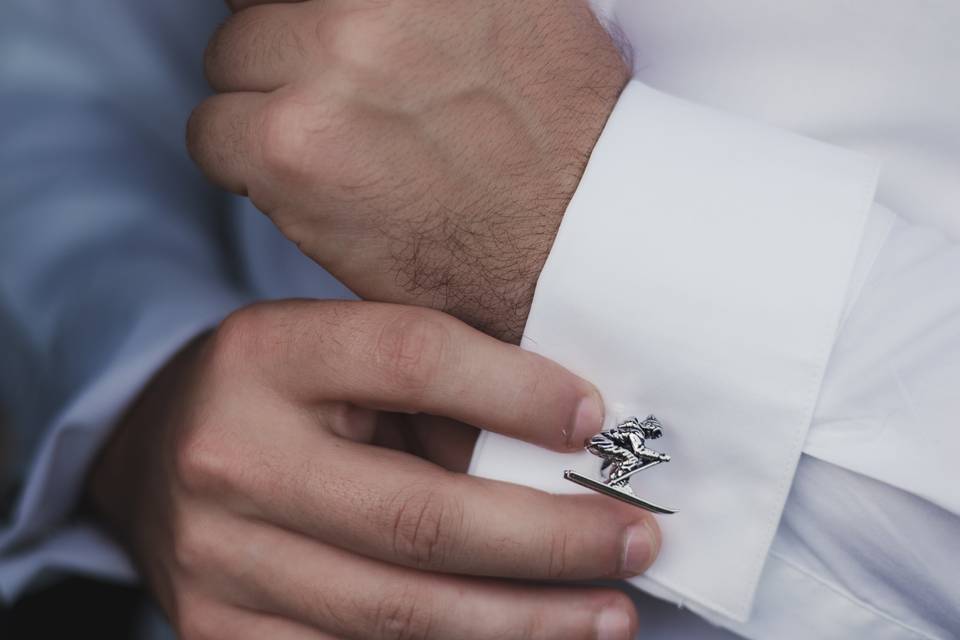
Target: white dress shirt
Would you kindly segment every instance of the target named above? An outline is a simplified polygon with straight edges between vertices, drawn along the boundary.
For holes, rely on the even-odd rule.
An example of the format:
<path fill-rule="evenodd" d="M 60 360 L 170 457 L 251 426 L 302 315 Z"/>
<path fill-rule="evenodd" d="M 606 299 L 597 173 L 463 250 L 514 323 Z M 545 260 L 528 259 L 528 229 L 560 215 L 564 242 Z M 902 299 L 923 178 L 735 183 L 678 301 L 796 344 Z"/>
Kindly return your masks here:
<path fill-rule="evenodd" d="M 600 139 L 539 282 L 524 344 L 587 376 L 605 392 L 609 422 L 633 413 L 658 413 L 667 431 L 660 443 L 675 459 L 636 478 L 638 492 L 681 509 L 660 521 L 666 535 L 661 559 L 635 586 L 686 609 L 667 607 L 637 592 L 644 628 L 658 638 L 878 638 L 949 638 L 960 633 L 960 476 L 952 462 L 960 447 L 960 247 L 960 87 L 960 7 L 950 2 L 805 2 L 621 0 L 597 7 L 632 50 L 635 74 Z M 243 204 L 227 220 L 216 213 L 217 195 L 200 181 L 181 150 L 181 123 L 203 90 L 193 66 L 218 12 L 179 0 L 163 3 L 90 1 L 82 9 L 54 1 L 15 0 L 0 27 L 0 165 L 0 327 L 26 345 L 0 363 L 0 388 L 22 434 L 35 429 L 40 441 L 13 519 L 0 533 L 0 594 L 10 599 L 47 570 L 69 570 L 132 579 L 126 559 L 94 525 L 71 518 L 83 476 L 118 415 L 151 375 L 185 341 L 246 300 L 292 296 L 344 297 L 350 294 L 286 243 L 261 216 Z M 573 491 L 560 475 L 566 467 L 597 473 L 591 456 L 560 456 L 485 433 L 471 471 L 557 491 Z"/>

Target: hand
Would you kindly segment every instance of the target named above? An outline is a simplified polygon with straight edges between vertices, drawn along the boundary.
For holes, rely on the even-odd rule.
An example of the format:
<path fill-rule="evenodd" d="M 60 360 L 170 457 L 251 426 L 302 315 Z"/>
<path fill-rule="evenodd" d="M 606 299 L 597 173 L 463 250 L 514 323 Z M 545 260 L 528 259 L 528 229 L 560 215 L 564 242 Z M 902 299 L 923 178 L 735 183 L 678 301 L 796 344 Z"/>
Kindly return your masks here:
<path fill-rule="evenodd" d="M 154 381 L 123 422 L 90 480 L 95 504 L 137 561 L 147 582 L 184 638 L 354 638 L 495 639 L 632 638 L 636 617 L 629 599 L 615 590 L 550 587 L 509 580 L 587 579 L 636 574 L 649 566 L 659 546 L 656 525 L 649 515 L 600 496 L 555 496 L 519 486 L 462 475 L 473 444 L 471 424 L 568 452 L 601 427 L 600 400 L 591 386 L 550 361 L 492 339 L 439 312 L 383 304 L 298 301 L 255 306 L 231 316 L 213 335 L 187 348 Z"/>
<path fill-rule="evenodd" d="M 192 156 L 213 181 L 234 192 L 246 194 L 305 252 L 364 298 L 429 306 L 444 310 L 497 337 L 517 342 L 525 323 L 536 283 L 563 215 L 602 128 L 629 76 L 621 55 L 583 0 L 313 0 L 254 6 L 238 12 L 212 39 L 206 57 L 207 76 L 218 95 L 201 104 L 191 118 L 187 139 Z"/>

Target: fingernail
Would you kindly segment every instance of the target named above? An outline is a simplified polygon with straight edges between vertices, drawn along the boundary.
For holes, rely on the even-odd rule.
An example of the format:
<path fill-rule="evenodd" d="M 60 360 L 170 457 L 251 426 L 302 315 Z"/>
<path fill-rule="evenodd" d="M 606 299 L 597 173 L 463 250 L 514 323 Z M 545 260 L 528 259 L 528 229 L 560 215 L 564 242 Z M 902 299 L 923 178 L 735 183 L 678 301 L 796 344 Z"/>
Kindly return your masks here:
<path fill-rule="evenodd" d="M 619 608 L 609 608 L 602 611 L 598 617 L 596 625 L 597 629 L 597 640 L 631 640 L 630 617 L 625 611 Z"/>
<path fill-rule="evenodd" d="M 635 576 L 644 572 L 652 563 L 657 554 L 659 543 L 659 537 L 650 522 L 645 521 L 627 528 L 624 537 L 624 543 L 621 567 L 622 576 Z"/>
<path fill-rule="evenodd" d="M 603 405 L 598 393 L 594 392 L 580 401 L 574 414 L 571 425 L 564 434 L 567 446 L 572 449 L 577 449 L 583 447 L 587 439 L 601 431 L 603 418 Z"/>

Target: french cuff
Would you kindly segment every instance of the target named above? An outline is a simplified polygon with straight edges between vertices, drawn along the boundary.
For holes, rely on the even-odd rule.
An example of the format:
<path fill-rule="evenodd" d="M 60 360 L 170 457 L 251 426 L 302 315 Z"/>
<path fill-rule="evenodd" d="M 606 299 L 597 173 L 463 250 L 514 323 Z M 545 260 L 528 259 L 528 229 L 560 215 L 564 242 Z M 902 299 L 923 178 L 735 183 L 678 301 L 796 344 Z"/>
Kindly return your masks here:
<path fill-rule="evenodd" d="M 37 580 L 54 573 L 79 573 L 126 582 L 132 580 L 135 574 L 123 551 L 109 538 L 89 524 L 71 521 L 91 466 L 123 413 L 157 371 L 191 340 L 214 326 L 230 312 L 245 303 L 243 297 L 224 290 L 201 288 L 187 293 L 174 304 L 155 305 L 142 314 L 141 321 L 109 364 L 57 416 L 41 444 L 29 472 L 10 526 L 0 530 L 0 601 L 11 601 Z"/>
<path fill-rule="evenodd" d="M 680 510 L 660 519 L 664 542 L 658 562 L 634 584 L 653 594 L 733 622 L 745 622 L 793 479 L 840 320 L 879 172 L 874 160 L 787 132 L 697 106 L 632 81 L 624 91 L 594 151 L 541 275 L 522 345 L 556 361 L 596 384 L 607 402 L 607 428 L 628 415 L 655 413 L 664 425 L 665 437 L 656 443 L 673 461 L 634 478 L 638 495 Z M 566 494 L 578 489 L 562 479 L 564 468 L 599 477 L 599 460 L 587 454 L 564 456 L 486 432 L 477 443 L 471 473 Z"/>

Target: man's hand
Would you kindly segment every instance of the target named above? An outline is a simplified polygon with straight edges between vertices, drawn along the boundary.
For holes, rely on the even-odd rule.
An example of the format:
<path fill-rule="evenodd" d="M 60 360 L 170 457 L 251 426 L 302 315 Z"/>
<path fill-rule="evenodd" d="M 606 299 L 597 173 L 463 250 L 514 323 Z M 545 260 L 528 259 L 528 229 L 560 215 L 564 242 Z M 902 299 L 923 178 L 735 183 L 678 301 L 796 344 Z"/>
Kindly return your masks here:
<path fill-rule="evenodd" d="M 554 639 L 632 639 L 636 618 L 630 600 L 615 590 L 551 587 L 512 580 L 587 579 L 631 575 L 644 571 L 658 551 L 658 533 L 651 516 L 600 496 L 559 496 L 460 474 L 471 456 L 473 424 L 565 452 L 575 450 L 602 425 L 597 391 L 556 364 L 486 336 L 437 311 L 380 304 L 298 301 L 254 306 L 231 317 L 214 334 L 187 348 L 157 377 L 131 412 L 96 468 L 91 484 L 95 504 L 130 550 L 155 594 L 184 638 L 279 639 L 297 638 Z"/>
<path fill-rule="evenodd" d="M 246 194 L 306 253 L 367 299 L 415 304 L 442 309 L 493 335 L 512 341 L 519 340 L 538 278 L 563 215 L 597 139 L 629 74 L 620 53 L 583 0 L 318 0 L 263 5 L 247 0 L 211 41 L 206 58 L 207 76 L 218 95 L 200 105 L 191 119 L 187 140 L 193 157 L 212 180 L 234 192 Z"/>

